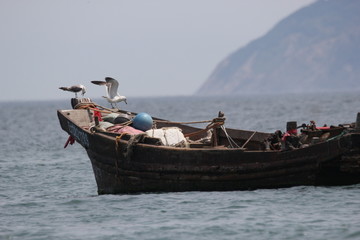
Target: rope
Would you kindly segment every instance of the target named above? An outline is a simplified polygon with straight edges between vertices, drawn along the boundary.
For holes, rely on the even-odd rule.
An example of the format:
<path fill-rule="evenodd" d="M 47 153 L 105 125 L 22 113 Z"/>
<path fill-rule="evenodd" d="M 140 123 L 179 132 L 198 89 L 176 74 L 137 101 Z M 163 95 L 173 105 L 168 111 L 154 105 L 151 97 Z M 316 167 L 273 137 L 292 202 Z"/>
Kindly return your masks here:
<path fill-rule="evenodd" d="M 119 176 L 119 172 L 117 159 L 120 159 L 121 158 L 120 147 L 120 141 L 123 136 L 127 134 L 128 133 L 121 133 L 120 135 L 116 136 L 115 141 L 115 150 L 117 158 L 115 158 L 115 160 L 116 174 L 117 178 Z M 126 153 L 125 153 L 123 155 L 126 159 Z M 127 148 L 126 150 L 128 150 Z"/>
<path fill-rule="evenodd" d="M 124 156 L 128 162 L 129 160 L 130 162 L 133 152 L 133 148 L 137 143 L 141 141 L 146 134 L 138 134 L 136 135 L 131 135 L 130 139 L 128 141 L 126 151 L 124 152 Z"/>
<path fill-rule="evenodd" d="M 91 107 L 94 108 L 95 106 L 95 104 L 91 103 L 79 103 L 75 105 L 74 108 L 75 109 L 86 109 Z"/>
<path fill-rule="evenodd" d="M 201 134 L 208 131 L 210 129 L 215 129 L 219 127 L 219 126 L 223 126 L 224 122 L 223 119 L 219 118 L 216 118 L 212 120 L 210 124 L 206 126 L 206 128 L 192 133 L 184 134 L 185 137 L 189 137 Z"/>
<path fill-rule="evenodd" d="M 186 134 L 184 134 L 185 137 L 189 137 L 201 134 L 204 132 L 208 131 L 208 129 L 207 128 L 194 132 Z"/>
<path fill-rule="evenodd" d="M 88 109 L 90 110 L 99 112 L 103 113 L 107 113 L 118 112 L 101 106 L 97 104 L 92 104 L 94 103 L 88 104 L 80 103 L 75 106 L 75 109 Z M 122 123 L 119 125 L 127 126 L 131 124 L 132 122 L 132 120 L 129 120 L 129 121 Z M 107 110 L 102 110 L 98 108 L 102 108 Z"/>
<path fill-rule="evenodd" d="M 154 120 L 155 127 L 157 123 L 170 124 L 191 124 L 210 123 L 206 128 L 192 133 L 184 134 L 185 137 L 189 137 L 201 134 L 207 131 L 212 128 L 214 129 L 219 127 L 220 126 L 223 130 L 228 139 L 231 146 L 232 147 L 234 147 L 233 144 L 237 147 L 239 147 L 235 142 L 227 133 L 224 127 L 223 127 L 225 118 L 219 117 L 212 120 L 197 121 L 185 122 L 177 122 L 165 120 Z M 75 109 L 87 109 L 103 113 L 115 113 L 119 111 L 117 110 L 110 109 L 94 103 L 80 103 L 75 106 Z M 126 126 L 130 125 L 132 123 L 132 119 L 128 121 L 123 123 L 120 125 Z M 120 139 L 122 135 L 116 137 L 116 144 L 118 144 L 118 140 Z M 131 146 L 133 141 L 132 142 L 130 138 Z M 101 109 L 105 109 L 106 110 L 101 110 Z M 115 146 L 118 147 L 118 145 Z"/>
<path fill-rule="evenodd" d="M 118 178 L 119 174 L 118 169 L 117 159 L 121 158 L 120 157 L 120 152 L 119 154 L 120 149 L 119 144 L 120 140 L 123 135 L 124 134 L 120 134 L 122 135 L 116 136 L 115 141 L 115 151 L 117 156 L 118 157 L 114 159 L 116 170 L 116 175 Z"/>
<path fill-rule="evenodd" d="M 227 137 L 228 140 L 231 147 L 231 148 L 235 148 L 236 146 L 236 148 L 240 148 L 236 143 L 230 136 L 227 132 L 225 127 L 224 126 L 223 124 L 221 127 L 221 128 L 224 132 L 226 137 Z M 234 146 L 235 144 L 235 147 Z"/>
<path fill-rule="evenodd" d="M 109 112 L 115 113 L 120 111 L 119 110 L 119 109 L 116 110 L 107 108 L 97 104 L 94 104 L 96 107 L 104 109 L 108 111 Z"/>
<path fill-rule="evenodd" d="M 88 109 L 104 113 L 115 113 L 119 111 L 117 110 L 110 109 L 94 103 L 89 104 L 87 103 L 79 103 L 73 108 L 80 109 Z M 154 123 L 175 124 L 190 124 L 209 123 L 215 121 L 213 120 L 196 121 L 188 122 L 179 122 L 164 120 L 154 120 Z M 101 108 L 101 109 L 97 109 L 97 108 Z M 100 110 L 102 109 L 106 109 L 104 110 Z"/>
<path fill-rule="evenodd" d="M 346 134 L 348 132 L 345 130 L 340 133 L 340 134 L 326 140 L 326 141 L 330 141 L 335 139 L 340 138 Z"/>
<path fill-rule="evenodd" d="M 119 125 L 126 126 L 130 126 L 128 125 L 132 124 L 133 121 L 131 120 L 128 121 L 123 123 L 119 123 Z"/>
<path fill-rule="evenodd" d="M 78 109 L 85 109 L 89 108 L 90 110 L 94 110 L 105 113 L 116 113 L 120 111 L 118 110 L 110 109 L 94 103 L 79 103 L 73 108 Z M 105 110 L 96 109 L 99 108 L 103 109 Z"/>
<path fill-rule="evenodd" d="M 213 120 L 198 121 L 188 122 L 176 122 L 164 120 L 154 120 L 155 123 L 173 124 L 191 124 L 206 123 L 213 122 Z"/>
<path fill-rule="evenodd" d="M 101 110 L 95 107 L 97 107 L 100 105 L 92 104 L 88 104 L 80 103 L 78 104 L 73 108 L 78 109 L 87 109 L 100 112 L 105 113 L 111 113 L 111 111 L 107 111 Z"/>

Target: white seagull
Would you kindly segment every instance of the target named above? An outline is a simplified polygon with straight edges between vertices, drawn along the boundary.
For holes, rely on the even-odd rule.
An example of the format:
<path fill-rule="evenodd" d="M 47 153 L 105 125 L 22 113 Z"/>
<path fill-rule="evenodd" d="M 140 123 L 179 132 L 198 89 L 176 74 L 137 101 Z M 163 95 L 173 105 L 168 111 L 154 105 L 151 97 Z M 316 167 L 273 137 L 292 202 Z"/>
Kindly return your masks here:
<path fill-rule="evenodd" d="M 105 80 L 106 81 L 90 81 L 94 84 L 99 85 L 105 85 L 106 87 L 107 92 L 107 96 L 102 96 L 107 99 L 107 100 L 111 105 L 114 109 L 113 103 L 115 104 L 116 108 L 118 108 L 116 103 L 119 102 L 124 101 L 127 105 L 127 100 L 125 96 L 121 96 L 117 91 L 118 91 L 118 81 L 110 77 L 106 77 Z"/>
<path fill-rule="evenodd" d="M 76 85 L 69 87 L 59 87 L 59 89 L 66 91 L 74 92 L 75 94 L 76 99 L 77 97 L 77 93 L 81 91 L 82 96 L 84 96 L 85 92 L 86 94 L 86 90 L 85 86 L 80 84 L 81 85 Z"/>

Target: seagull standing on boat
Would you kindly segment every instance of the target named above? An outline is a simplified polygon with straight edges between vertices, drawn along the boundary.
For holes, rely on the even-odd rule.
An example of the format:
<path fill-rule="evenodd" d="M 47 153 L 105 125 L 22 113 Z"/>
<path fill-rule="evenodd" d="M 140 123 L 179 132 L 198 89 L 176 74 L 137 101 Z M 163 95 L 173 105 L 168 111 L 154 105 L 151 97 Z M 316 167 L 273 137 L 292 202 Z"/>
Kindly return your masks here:
<path fill-rule="evenodd" d="M 107 100 L 111 105 L 114 109 L 113 103 L 115 104 L 116 108 L 118 108 L 117 105 L 118 102 L 122 102 L 123 100 L 127 105 L 127 100 L 125 96 L 121 96 L 117 91 L 118 91 L 118 85 L 119 85 L 118 81 L 110 77 L 106 77 L 105 80 L 106 81 L 90 81 L 94 84 L 99 85 L 105 85 L 106 87 L 107 92 L 107 96 L 102 96 L 107 99 Z"/>
<path fill-rule="evenodd" d="M 86 89 L 84 85 L 78 84 L 80 85 L 74 85 L 70 87 L 60 87 L 58 88 L 65 91 L 74 92 L 75 94 L 76 99 L 77 97 L 77 93 L 81 91 L 82 97 L 86 93 Z"/>

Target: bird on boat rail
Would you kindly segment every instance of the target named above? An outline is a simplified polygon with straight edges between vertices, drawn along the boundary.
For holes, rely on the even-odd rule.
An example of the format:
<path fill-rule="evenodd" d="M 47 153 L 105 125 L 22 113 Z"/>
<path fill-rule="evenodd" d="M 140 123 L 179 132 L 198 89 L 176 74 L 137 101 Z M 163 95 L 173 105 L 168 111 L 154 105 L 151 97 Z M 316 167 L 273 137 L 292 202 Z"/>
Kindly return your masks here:
<path fill-rule="evenodd" d="M 106 76 L 105 81 L 90 81 L 94 84 L 99 85 L 105 85 L 107 93 L 107 96 L 102 96 L 107 99 L 107 100 L 111 105 L 114 109 L 114 105 L 112 104 L 115 104 L 115 107 L 118 108 L 117 103 L 122 101 L 126 103 L 127 105 L 127 100 L 125 96 L 120 95 L 118 92 L 118 88 L 119 84 L 118 81 L 113 78 L 109 77 L 107 77 Z"/>
<path fill-rule="evenodd" d="M 77 94 L 78 92 L 82 92 L 81 93 L 83 97 L 86 92 L 86 89 L 84 85 L 80 84 L 79 85 L 75 85 L 68 87 L 59 87 L 59 89 L 66 91 L 72 92 L 75 93 L 75 97 L 77 98 L 78 97 Z"/>

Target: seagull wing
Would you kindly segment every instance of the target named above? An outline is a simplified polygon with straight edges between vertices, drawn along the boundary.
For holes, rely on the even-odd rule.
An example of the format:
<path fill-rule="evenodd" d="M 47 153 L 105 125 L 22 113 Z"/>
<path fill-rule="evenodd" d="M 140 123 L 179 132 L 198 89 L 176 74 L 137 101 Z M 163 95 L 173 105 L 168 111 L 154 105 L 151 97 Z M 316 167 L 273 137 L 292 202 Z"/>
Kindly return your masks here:
<path fill-rule="evenodd" d="M 105 81 L 91 81 L 92 83 L 98 85 L 107 87 L 106 88 L 106 92 L 108 97 L 109 97 L 108 88 L 108 83 Z"/>
<path fill-rule="evenodd" d="M 99 85 L 105 85 L 108 84 L 104 81 L 90 81 L 94 84 Z"/>
<path fill-rule="evenodd" d="M 110 98 L 113 98 L 118 95 L 117 90 L 118 92 L 118 81 L 110 77 L 106 77 L 105 80 L 106 80 L 106 84 L 108 93 L 108 97 Z"/>
<path fill-rule="evenodd" d="M 68 91 L 68 87 L 59 87 L 59 89 L 66 91 Z"/>
<path fill-rule="evenodd" d="M 83 85 L 72 85 L 74 86 L 66 87 L 59 87 L 59 89 L 66 91 L 74 92 L 78 92 L 82 90 L 84 87 Z"/>

